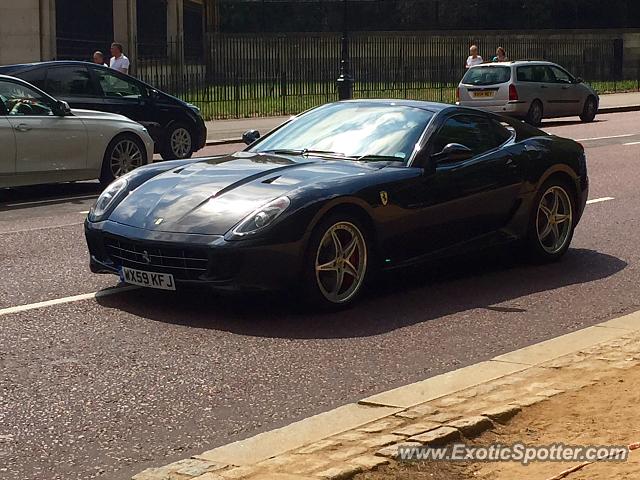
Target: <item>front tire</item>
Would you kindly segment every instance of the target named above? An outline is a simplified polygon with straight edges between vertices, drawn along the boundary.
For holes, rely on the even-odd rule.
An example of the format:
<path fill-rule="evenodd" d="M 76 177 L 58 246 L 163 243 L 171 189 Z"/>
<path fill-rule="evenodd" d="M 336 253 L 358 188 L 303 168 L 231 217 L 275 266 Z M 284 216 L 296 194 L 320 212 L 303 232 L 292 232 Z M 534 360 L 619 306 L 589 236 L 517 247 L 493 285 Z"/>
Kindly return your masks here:
<path fill-rule="evenodd" d="M 135 134 L 123 134 L 116 137 L 109 143 L 104 156 L 99 181 L 104 188 L 116 179 L 125 174 L 146 163 L 146 149 L 142 141 Z"/>
<path fill-rule="evenodd" d="M 165 160 L 186 159 L 191 157 L 194 151 L 194 139 L 191 130 L 185 125 L 181 123 L 177 123 L 170 127 L 167 134 L 161 154 L 162 158 Z"/>
<path fill-rule="evenodd" d="M 579 115 L 582 122 L 588 123 L 593 121 L 597 113 L 597 101 L 593 96 L 589 96 L 585 102 L 582 113 Z"/>
<path fill-rule="evenodd" d="M 573 236 L 575 225 L 575 199 L 569 184 L 561 179 L 552 178 L 543 184 L 536 196 L 530 216 L 529 227 L 527 241 L 528 252 L 533 260 L 539 262 L 549 262 L 558 260 L 565 254 L 569 247 Z"/>
<path fill-rule="evenodd" d="M 537 127 L 541 125 L 544 113 L 543 106 L 540 100 L 535 99 L 532 103 L 526 117 L 526 122 L 533 126 Z"/>
<path fill-rule="evenodd" d="M 323 308 L 332 309 L 345 307 L 353 303 L 360 294 L 365 284 L 372 264 L 370 244 L 366 230 L 360 221 L 352 215 L 333 215 L 321 221 L 314 231 L 309 242 L 305 263 L 304 287 L 306 291 L 306 297 L 312 303 Z"/>

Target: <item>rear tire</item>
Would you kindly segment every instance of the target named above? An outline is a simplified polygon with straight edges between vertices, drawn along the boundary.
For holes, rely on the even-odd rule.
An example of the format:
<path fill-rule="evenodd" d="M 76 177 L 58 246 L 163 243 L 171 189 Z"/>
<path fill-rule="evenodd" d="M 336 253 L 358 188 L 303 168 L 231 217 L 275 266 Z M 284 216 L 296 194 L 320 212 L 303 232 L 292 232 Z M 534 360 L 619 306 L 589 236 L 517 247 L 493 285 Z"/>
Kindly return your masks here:
<path fill-rule="evenodd" d="M 194 137 L 192 132 L 188 126 L 182 123 L 173 124 L 168 131 L 161 154 L 162 158 L 165 160 L 186 159 L 191 157 L 194 151 Z"/>
<path fill-rule="evenodd" d="M 525 119 L 527 123 L 533 126 L 537 127 L 541 125 L 543 117 L 544 112 L 542 103 L 536 99 L 532 103 Z"/>
<path fill-rule="evenodd" d="M 135 134 L 121 134 L 116 137 L 109 143 L 104 156 L 99 181 L 104 188 L 116 179 L 138 167 L 146 164 L 146 149 L 142 141 Z"/>
<path fill-rule="evenodd" d="M 552 178 L 544 183 L 536 195 L 531 212 L 526 244 L 530 259 L 538 263 L 552 262 L 558 260 L 565 254 L 569 247 L 573 236 L 575 226 L 576 204 L 573 190 L 566 181 L 561 178 Z"/>
<path fill-rule="evenodd" d="M 315 306 L 325 309 L 340 309 L 353 304 L 362 291 L 372 266 L 372 252 L 366 228 L 358 218 L 346 213 L 337 213 L 322 220 L 314 230 L 309 242 L 304 262 L 303 288 L 306 299 Z"/>
<path fill-rule="evenodd" d="M 582 122 L 588 123 L 593 121 L 597 113 L 597 101 L 593 96 L 589 96 L 586 100 L 583 109 L 582 113 L 579 115 Z"/>

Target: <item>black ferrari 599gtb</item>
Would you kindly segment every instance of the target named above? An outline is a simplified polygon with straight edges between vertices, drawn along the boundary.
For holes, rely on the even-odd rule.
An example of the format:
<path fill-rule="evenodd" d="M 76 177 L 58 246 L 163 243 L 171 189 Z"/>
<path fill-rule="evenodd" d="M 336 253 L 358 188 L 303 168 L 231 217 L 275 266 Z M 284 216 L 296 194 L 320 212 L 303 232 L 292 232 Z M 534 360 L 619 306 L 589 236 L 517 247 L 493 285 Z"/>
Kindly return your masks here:
<path fill-rule="evenodd" d="M 249 146 L 243 151 L 218 157 L 171 161 L 141 167 L 112 183 L 100 196 L 85 223 L 92 272 L 118 274 L 123 282 L 172 291 L 188 283 L 205 284 L 222 290 L 301 288 L 312 300 L 330 307 L 353 303 L 373 271 L 403 267 L 410 264 L 501 243 L 517 241 L 536 260 L 553 261 L 565 254 L 586 204 L 588 184 L 584 147 L 572 140 L 549 135 L 521 122 L 471 108 L 407 100 L 362 100 L 326 104 L 294 117 L 262 138 L 253 130 L 244 135 Z"/>

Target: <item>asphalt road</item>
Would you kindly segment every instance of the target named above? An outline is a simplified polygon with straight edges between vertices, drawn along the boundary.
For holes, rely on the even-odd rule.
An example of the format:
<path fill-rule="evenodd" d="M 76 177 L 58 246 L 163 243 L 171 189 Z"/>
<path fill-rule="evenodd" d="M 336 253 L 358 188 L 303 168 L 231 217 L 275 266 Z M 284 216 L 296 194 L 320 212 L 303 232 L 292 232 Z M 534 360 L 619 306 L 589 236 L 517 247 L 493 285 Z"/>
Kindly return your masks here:
<path fill-rule="evenodd" d="M 0 478 L 28 480 L 104 478 L 122 480 L 149 466 L 158 466 L 385 390 L 490 358 L 508 351 L 600 322 L 640 308 L 640 194 L 636 184 L 640 171 L 640 112 L 605 115 L 589 126 L 571 121 L 546 122 L 547 131 L 581 140 L 587 149 L 592 199 L 614 198 L 589 204 L 565 260 L 554 265 L 534 266 L 520 263 L 510 251 L 491 251 L 385 277 L 351 310 L 330 314 L 312 314 L 299 307 L 296 297 L 222 297 L 194 292 L 170 294 L 139 290 L 8 314 L 6 308 L 97 291 L 116 284 L 116 277 L 90 274 L 81 223 L 98 190 L 95 183 L 0 191 L 0 371 Z M 226 145 L 200 153 L 211 154 L 235 148 Z"/>

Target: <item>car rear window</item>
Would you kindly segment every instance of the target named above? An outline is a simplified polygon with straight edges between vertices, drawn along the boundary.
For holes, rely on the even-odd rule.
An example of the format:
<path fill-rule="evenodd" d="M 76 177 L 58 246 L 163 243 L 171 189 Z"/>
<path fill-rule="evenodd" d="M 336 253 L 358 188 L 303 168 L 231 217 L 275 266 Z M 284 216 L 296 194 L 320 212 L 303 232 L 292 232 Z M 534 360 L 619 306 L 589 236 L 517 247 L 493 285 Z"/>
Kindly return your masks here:
<path fill-rule="evenodd" d="M 470 68 L 463 78 L 462 83 L 472 85 L 489 85 L 505 83 L 509 81 L 511 77 L 511 71 L 510 67 L 502 66 L 499 67 L 495 66 L 477 66 L 479 67 Z"/>
<path fill-rule="evenodd" d="M 64 66 L 50 69 L 47 74 L 47 90 L 49 94 L 56 96 L 91 96 L 96 94 L 92 80 L 86 67 L 82 66 L 72 66 L 68 67 Z"/>
<path fill-rule="evenodd" d="M 45 89 L 45 77 L 46 73 L 45 69 L 37 69 L 20 72 L 15 74 L 15 76 L 24 80 L 41 89 Z"/>

